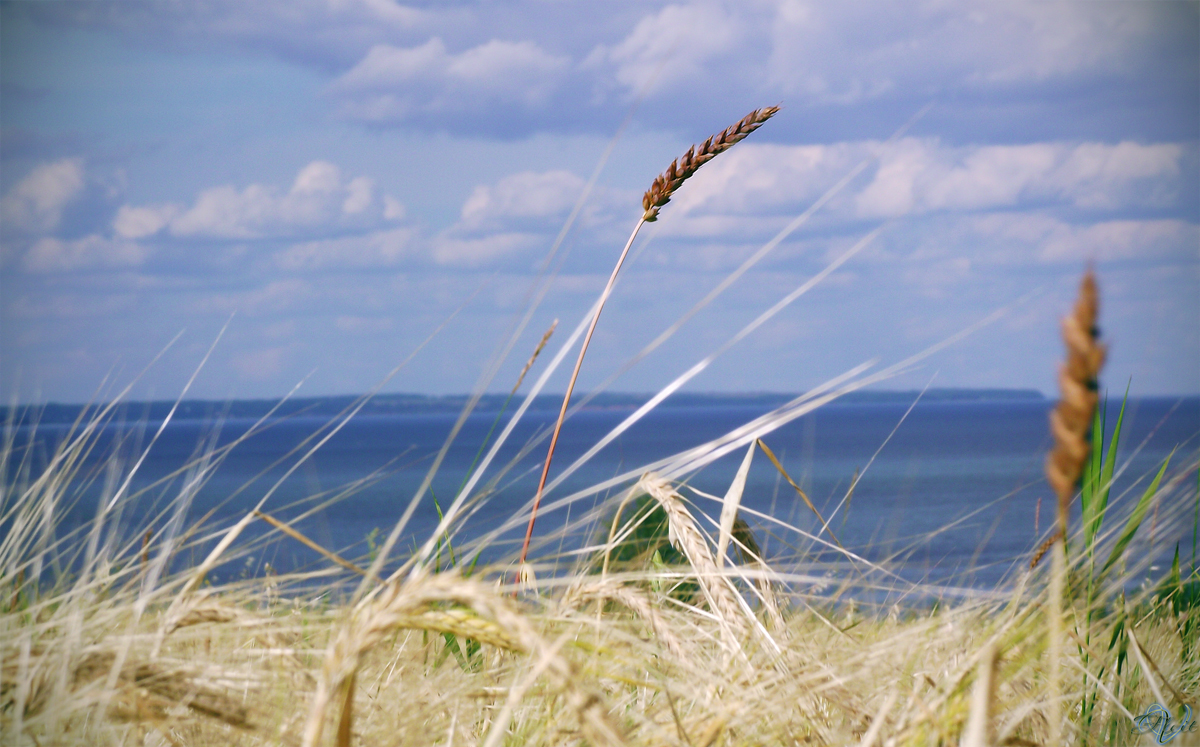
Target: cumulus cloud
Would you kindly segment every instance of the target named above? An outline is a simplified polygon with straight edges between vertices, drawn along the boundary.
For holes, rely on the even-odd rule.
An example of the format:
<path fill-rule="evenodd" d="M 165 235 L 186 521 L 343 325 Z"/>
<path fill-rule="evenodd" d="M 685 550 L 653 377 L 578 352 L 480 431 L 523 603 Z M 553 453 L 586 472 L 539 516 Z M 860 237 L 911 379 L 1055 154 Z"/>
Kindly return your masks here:
<path fill-rule="evenodd" d="M 288 237 L 307 233 L 369 228 L 384 222 L 404 217 L 404 205 L 387 195 L 379 195 L 372 179 L 361 176 L 346 180 L 337 165 L 317 159 L 302 168 L 287 191 L 269 185 L 252 184 L 240 190 L 231 184 L 203 190 L 190 207 L 171 204 L 143 206 L 121 206 L 113 222 L 113 231 L 125 238 L 143 238 L 164 232 L 176 237 L 227 239 L 252 239 Z"/>
<path fill-rule="evenodd" d="M 1131 81 L 1155 69 L 1193 70 L 1194 42 L 1184 31 L 1195 27 L 1194 8 L 1185 3 L 1047 3 L 1040 0 L 985 0 L 892 4 L 815 2 L 811 0 L 609 0 L 602 22 L 583 22 L 584 7 L 557 3 L 425 4 L 420 9 L 392 0 L 272 0 L 250 4 L 219 0 L 198 4 L 50 4 L 31 12 L 54 23 L 121 30 L 132 41 L 171 39 L 181 45 L 225 44 L 271 54 L 336 78 L 330 90 L 343 115 L 360 121 L 508 135 L 560 127 L 610 132 L 622 102 L 648 85 L 661 105 L 641 112 L 639 118 L 685 126 L 718 101 L 847 107 L 894 116 L 896 101 L 921 102 L 983 92 L 1044 107 L 1046 94 L 1062 96 L 1062 84 L 1085 84 L 1066 95 L 1087 106 L 1091 87 L 1109 81 Z M 571 57 L 572 50 L 592 50 L 582 61 Z"/>
<path fill-rule="evenodd" d="M 653 92 L 686 81 L 710 77 L 709 63 L 737 48 L 744 40 L 744 24 L 738 14 L 718 4 L 705 2 L 686 5 L 669 5 L 642 18 L 625 38 L 615 45 L 598 45 L 585 62 L 585 66 L 595 69 L 612 68 L 616 81 L 631 91 L 647 90 Z"/>
<path fill-rule="evenodd" d="M 899 224 L 884 241 L 892 247 L 887 257 L 920 266 L 907 272 L 914 278 L 923 273 L 921 282 L 936 284 L 937 278 L 929 274 L 929 268 L 946 267 L 955 262 L 960 269 L 987 267 L 994 272 L 999 267 L 1042 265 L 1079 265 L 1084 262 L 1164 264 L 1195 263 L 1200 245 L 1200 225 L 1180 219 L 1148 218 L 1142 219 L 1108 218 L 1092 221 L 1072 221 L 1045 211 L 1005 212 L 972 215 L 952 214 L 933 215 L 909 225 Z"/>
<path fill-rule="evenodd" d="M 169 224 L 171 233 L 177 236 L 196 236 L 249 239 L 290 234 L 319 227 L 352 224 L 373 209 L 377 215 L 382 215 L 383 204 L 376 198 L 372 181 L 362 177 L 344 183 L 339 167 L 324 161 L 313 161 L 299 171 L 290 189 L 285 193 L 271 186 L 252 184 L 241 190 L 229 185 L 208 189 L 200 194 L 195 204 L 172 219 Z"/>
<path fill-rule="evenodd" d="M 525 253 L 539 243 L 540 236 L 526 233 L 505 232 L 493 234 L 478 238 L 460 238 L 450 235 L 439 236 L 433 241 L 432 257 L 437 264 L 467 267 L 475 267 Z"/>
<path fill-rule="evenodd" d="M 866 217 L 883 217 L 938 210 L 970 210 L 1016 206 L 1022 202 L 1053 201 L 1088 208 L 1113 208 L 1121 206 L 1160 207 L 1171 204 L 1178 189 L 1184 149 L 1174 144 L 1142 145 L 1126 141 L 1115 145 L 1095 143 L 1076 145 L 1056 143 L 947 149 L 935 141 L 906 139 L 883 155 L 873 181 L 857 197 L 857 214 Z"/>
<path fill-rule="evenodd" d="M 1104 221 L 1084 226 L 1059 226 L 1042 242 L 1040 259 L 1051 262 L 1076 262 L 1089 259 L 1100 261 L 1145 260 L 1172 258 L 1195 261 L 1200 247 L 1200 226 L 1180 220 L 1158 219 L 1154 220 L 1120 220 Z"/>
<path fill-rule="evenodd" d="M 404 259 L 411 258 L 415 252 L 414 230 L 406 228 L 399 228 L 358 235 L 298 243 L 273 254 L 275 264 L 279 269 L 287 271 L 309 271 L 329 268 L 360 269 L 394 266 Z"/>
<path fill-rule="evenodd" d="M 497 106 L 533 107 L 545 103 L 560 81 L 568 66 L 567 58 L 550 54 L 531 41 L 514 42 L 494 39 L 456 54 L 449 51 L 440 37 L 434 37 L 417 47 L 399 47 L 383 44 L 373 46 L 359 62 L 334 83 L 332 91 L 341 99 L 344 113 L 353 118 L 376 122 L 402 121 L 414 116 L 476 112 Z"/>
<path fill-rule="evenodd" d="M 180 211 L 177 205 L 167 205 L 135 207 L 123 204 L 119 209 L 113 221 L 113 229 L 117 235 L 129 239 L 137 239 L 152 235 L 163 229 Z"/>
<path fill-rule="evenodd" d="M 567 171 L 556 170 L 542 173 L 522 172 L 505 177 L 495 184 L 477 186 L 461 209 L 461 227 L 470 229 L 493 228 L 500 224 L 508 225 L 528 219 L 539 221 L 552 217 L 564 217 L 580 196 L 585 185 L 581 178 Z"/>
<path fill-rule="evenodd" d="M 931 94 L 930 85 L 952 89 L 978 89 L 1059 79 L 1074 74 L 1126 74 L 1168 20 L 1156 9 L 1133 4 L 1047 3 L 1030 0 L 987 0 L 965 4 L 941 2 L 881 6 L 874 4 L 825 4 L 794 0 L 780 0 L 766 30 L 770 37 L 769 81 L 787 93 L 808 95 L 830 103 L 847 104 L 908 91 Z"/>
<path fill-rule="evenodd" d="M 547 250 L 585 188 L 585 181 L 577 175 L 562 169 L 543 172 L 526 171 L 508 175 L 494 183 L 476 186 L 461 208 L 459 221 L 432 239 L 430 255 L 437 264 L 472 267 L 517 259 L 531 260 L 536 254 L 535 249 Z M 575 223 L 576 236 L 585 231 L 590 239 L 595 239 L 594 232 L 604 233 L 620 212 L 632 217 L 631 207 L 638 205 L 634 195 L 610 188 L 595 188 Z"/>
<path fill-rule="evenodd" d="M 112 239 L 93 234 L 77 240 L 63 240 L 51 237 L 45 237 L 35 242 L 24 255 L 23 266 L 27 271 L 41 273 L 74 271 L 88 269 L 102 269 L 139 266 L 146 260 L 150 253 L 147 248 L 136 243 L 121 239 Z"/>
<path fill-rule="evenodd" d="M 85 175 L 82 158 L 67 158 L 37 166 L 29 174 L 14 185 L 0 200 L 0 218 L 6 227 L 30 233 L 46 233 L 55 230 L 61 221 L 64 208 L 84 191 Z"/>
<path fill-rule="evenodd" d="M 899 217 L 941 211 L 959 212 L 1029 207 L 1051 204 L 1094 210 L 1170 207 L 1178 202 L 1186 153 L 1179 144 L 1036 143 L 1024 145 L 948 146 L 935 139 L 907 138 L 885 147 L 875 141 L 791 146 L 747 142 L 710 163 L 689 182 L 672 201 L 676 211 L 694 215 L 726 215 L 798 212 L 865 159 L 879 158 L 868 163 L 866 184 L 854 183 L 827 209 L 848 219 Z"/>

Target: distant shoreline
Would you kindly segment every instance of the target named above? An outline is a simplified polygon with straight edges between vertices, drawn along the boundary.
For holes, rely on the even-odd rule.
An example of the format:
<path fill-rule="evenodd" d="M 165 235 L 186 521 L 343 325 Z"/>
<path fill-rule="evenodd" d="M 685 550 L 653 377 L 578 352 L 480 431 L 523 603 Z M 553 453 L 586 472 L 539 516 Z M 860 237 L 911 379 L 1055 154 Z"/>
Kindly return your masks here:
<path fill-rule="evenodd" d="M 222 418 L 261 418 L 279 404 L 275 416 L 334 416 L 351 406 L 360 395 L 292 398 L 280 405 L 280 398 L 223 401 L 194 399 L 180 401 L 173 417 L 179 420 Z M 470 395 L 431 395 L 396 393 L 377 395 L 362 408 L 359 415 L 436 414 L 459 413 L 468 401 Z M 797 397 L 800 393 L 674 393 L 659 408 L 710 406 L 757 406 L 768 408 L 781 405 Z M 970 389 L 940 388 L 927 390 L 920 399 L 930 402 L 1044 401 L 1043 393 L 1032 389 Z M 74 403 L 48 403 L 0 408 L 0 420 L 7 422 L 13 414 L 27 422 L 31 419 L 44 424 L 74 422 L 86 408 L 94 412 L 96 407 Z M 162 421 L 176 404 L 173 400 L 147 401 L 119 404 L 116 421 Z M 920 395 L 920 391 L 858 391 L 841 396 L 836 402 L 846 404 L 864 404 L 911 403 Z M 632 410 L 648 401 L 652 393 L 603 392 L 588 403 L 587 410 Z M 534 411 L 557 411 L 561 404 L 562 393 L 550 393 L 537 396 L 529 408 Z M 508 394 L 489 393 L 482 396 L 474 411 L 483 413 L 500 411 Z M 508 406 L 513 410 L 523 399 L 519 393 Z M 572 402 L 580 402 L 585 395 L 577 393 Z"/>

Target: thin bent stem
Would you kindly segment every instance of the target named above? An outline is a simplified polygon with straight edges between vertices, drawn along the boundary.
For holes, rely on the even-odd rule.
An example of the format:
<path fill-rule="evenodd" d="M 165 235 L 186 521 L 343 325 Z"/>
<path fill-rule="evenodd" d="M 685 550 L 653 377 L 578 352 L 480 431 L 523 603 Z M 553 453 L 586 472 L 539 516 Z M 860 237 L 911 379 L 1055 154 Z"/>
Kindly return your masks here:
<path fill-rule="evenodd" d="M 520 557 L 520 563 L 525 563 L 534 525 L 556 445 L 582 363 L 605 303 L 611 292 L 618 274 L 640 229 L 647 220 L 643 216 L 635 226 L 613 270 L 602 294 L 595 314 L 592 319 L 584 340 L 567 388 L 557 421 L 554 428 L 532 508 L 531 515 L 524 540 Z"/>

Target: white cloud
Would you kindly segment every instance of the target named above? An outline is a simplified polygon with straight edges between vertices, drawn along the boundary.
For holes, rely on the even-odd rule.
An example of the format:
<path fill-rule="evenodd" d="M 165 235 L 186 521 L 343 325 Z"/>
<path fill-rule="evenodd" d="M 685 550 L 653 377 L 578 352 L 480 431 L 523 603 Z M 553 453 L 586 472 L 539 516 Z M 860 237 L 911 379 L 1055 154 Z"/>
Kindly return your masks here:
<path fill-rule="evenodd" d="M 782 0 L 760 33 L 771 38 L 768 81 L 786 93 L 801 94 L 834 104 L 848 104 L 905 91 L 928 95 L 940 87 L 979 89 L 1058 79 L 1081 74 L 1127 74 L 1162 31 L 1164 20 L 1155 8 L 1135 3 L 1047 3 L 1034 0 L 983 0 L 965 4 L 948 0 L 899 4 L 853 3 L 817 3 L 804 0 Z"/>
<path fill-rule="evenodd" d="M 68 158 L 36 166 L 29 174 L 14 185 L 0 200 L 0 219 L 6 226 L 31 233 L 48 233 L 57 228 L 61 220 L 63 209 L 82 192 L 85 185 L 85 177 L 82 159 Z"/>
<path fill-rule="evenodd" d="M 128 239 L 137 239 L 152 235 L 163 229 L 179 212 L 178 206 L 167 204 L 166 205 L 133 207 L 128 205 L 124 205 L 120 207 L 113 221 L 113 229 L 119 235 Z"/>
<path fill-rule="evenodd" d="M 1148 260 L 1176 257 L 1193 261 L 1200 258 L 1200 226 L 1178 220 L 1121 220 L 1107 221 L 1085 226 L 1057 226 L 1041 243 L 1040 259 L 1050 262 L 1074 262 L 1093 259 L 1097 261 Z"/>
<path fill-rule="evenodd" d="M 531 249 L 548 249 L 585 188 L 584 180 L 569 171 L 553 170 L 544 172 L 521 172 L 509 175 L 491 184 L 477 185 L 462 207 L 459 221 L 434 238 L 430 245 L 430 256 L 437 264 L 475 267 L 521 257 L 530 258 Z M 608 188 L 593 189 L 575 224 L 576 238 L 586 231 L 586 241 L 593 241 L 613 224 L 614 215 L 621 209 L 632 218 L 637 201 L 634 195 Z"/>
<path fill-rule="evenodd" d="M 687 5 L 669 5 L 642 18 L 622 41 L 612 46 L 599 45 L 589 56 L 585 66 L 598 67 L 605 63 L 615 67 L 615 79 L 631 91 L 657 91 L 678 83 L 707 77 L 711 71 L 704 68 L 710 61 L 735 49 L 743 39 L 742 20 L 734 13 L 714 3 L 695 3 Z"/>
<path fill-rule="evenodd" d="M 433 245 L 432 257 L 438 264 L 465 267 L 475 267 L 523 253 L 537 245 L 542 237 L 525 233 L 498 233 L 479 238 L 471 238 L 467 239 L 444 235 L 437 238 Z"/>
<path fill-rule="evenodd" d="M 274 254 L 274 262 L 279 269 L 290 271 L 307 271 L 330 268 L 352 268 L 359 269 L 394 266 L 403 259 L 410 258 L 414 252 L 414 232 L 406 227 L 375 232 L 360 236 L 351 236 L 299 243 Z"/>
<path fill-rule="evenodd" d="M 122 206 L 112 224 L 116 233 L 127 238 L 144 238 L 166 230 L 172 235 L 182 237 L 233 239 L 279 238 L 305 233 L 369 228 L 384 221 L 403 218 L 404 206 L 390 196 L 377 194 L 373 180 L 362 176 L 346 180 L 336 165 L 318 159 L 301 168 L 287 192 L 270 185 L 252 184 L 240 190 L 231 184 L 203 190 L 190 208 L 176 205 Z"/>
<path fill-rule="evenodd" d="M 791 210 L 801 201 L 815 198 L 825 191 L 868 155 L 871 143 L 838 143 L 827 145 L 776 145 L 747 141 L 709 163 L 685 184 L 664 210 L 682 213 L 751 214 Z"/>
<path fill-rule="evenodd" d="M 494 185 L 478 185 L 463 206 L 461 212 L 462 226 L 470 228 L 492 226 L 528 218 L 541 219 L 559 216 L 564 217 L 577 200 L 585 185 L 582 179 L 568 171 L 551 171 L 542 173 L 522 172 L 505 177 Z"/>
<path fill-rule="evenodd" d="M 1165 206 L 1176 197 L 1184 149 L 1174 144 L 1142 145 L 1126 141 L 1115 145 L 1095 143 L 1076 145 L 1057 143 L 948 148 L 933 140 L 905 139 L 884 153 L 873 182 L 857 196 L 857 213 L 864 217 L 883 217 L 938 210 L 972 210 L 1015 206 L 1025 202 L 1052 201 L 1088 208 L 1111 208 L 1123 206 Z"/>
<path fill-rule="evenodd" d="M 373 197 L 373 181 L 366 177 L 359 177 L 352 180 L 347 186 L 347 195 L 342 207 L 343 212 L 349 215 L 363 213 L 371 204 Z M 385 213 L 388 207 L 385 206 Z"/>
<path fill-rule="evenodd" d="M 404 205 L 399 201 L 389 195 L 384 195 L 383 201 L 384 203 L 383 216 L 385 220 L 394 221 L 402 220 L 406 215 L 406 210 Z"/>
<path fill-rule="evenodd" d="M 77 240 L 64 240 L 48 237 L 37 240 L 25 254 L 23 264 L 26 270 L 39 273 L 72 271 L 85 269 L 127 267 L 137 266 L 145 262 L 150 253 L 149 249 L 136 243 L 121 239 L 110 239 L 94 234 Z"/>
<path fill-rule="evenodd" d="M 342 99 L 345 112 L 352 117 L 372 121 L 402 120 L 419 114 L 448 114 L 480 110 L 490 106 L 503 105 L 531 107 L 543 104 L 558 85 L 568 66 L 567 58 L 549 54 L 536 44 L 528 41 L 512 42 L 495 39 L 456 54 L 449 52 L 441 38 L 433 37 L 423 45 L 407 48 L 381 44 L 373 46 L 359 62 L 336 81 L 332 90 Z"/>
<path fill-rule="evenodd" d="M 1079 264 L 1089 261 L 1104 263 L 1137 261 L 1149 263 L 1168 262 L 1195 262 L 1200 256 L 1200 225 L 1177 219 L 1105 219 L 1088 222 L 1071 222 L 1042 211 L 966 215 L 944 214 L 929 217 L 907 227 L 897 227 L 891 244 L 911 262 L 932 267 L 961 258 L 970 259 L 974 268 L 1042 264 Z"/>
<path fill-rule="evenodd" d="M 660 230 L 671 236 L 755 236 L 782 228 L 781 218 L 800 213 L 859 164 L 879 152 L 879 161 L 869 160 L 863 176 L 847 185 L 816 217 L 816 222 L 841 222 L 927 214 L 1032 209 L 1058 205 L 1098 212 L 1120 209 L 1173 207 L 1178 203 L 1187 153 L 1177 144 L 1042 143 L 992 146 L 946 146 L 936 139 L 907 138 L 885 147 L 876 142 L 846 142 L 823 145 L 783 145 L 747 142 L 709 163 L 684 185 L 663 212 L 677 217 Z"/>

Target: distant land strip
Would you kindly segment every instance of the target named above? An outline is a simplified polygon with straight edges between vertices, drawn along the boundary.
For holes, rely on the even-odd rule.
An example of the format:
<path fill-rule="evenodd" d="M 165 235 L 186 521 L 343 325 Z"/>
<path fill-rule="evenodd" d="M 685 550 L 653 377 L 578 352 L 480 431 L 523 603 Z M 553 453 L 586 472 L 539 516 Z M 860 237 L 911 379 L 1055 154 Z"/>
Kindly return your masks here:
<path fill-rule="evenodd" d="M 433 395 L 393 393 L 377 395 L 362 408 L 358 416 L 442 414 L 460 413 L 470 395 Z M 194 399 L 181 401 L 173 418 L 183 420 L 261 418 L 279 403 L 279 398 L 223 401 Z M 663 408 L 708 407 L 748 407 L 768 409 L 784 404 L 799 395 L 794 393 L 695 393 L 679 392 L 658 406 Z M 0 407 L 0 422 L 55 424 L 75 422 L 86 409 L 93 414 L 104 406 L 60 403 Z M 941 388 L 927 390 L 921 398 L 926 402 L 1036 401 L 1045 399 L 1041 392 L 1031 389 L 992 389 Z M 352 406 L 359 395 L 336 395 L 332 396 L 292 398 L 279 407 L 274 417 L 332 417 Z M 160 422 L 176 403 L 165 400 L 145 402 L 130 401 L 118 404 L 113 419 L 122 422 Z M 649 393 L 604 392 L 597 395 L 587 405 L 587 410 L 633 410 L 654 396 Z M 839 398 L 834 404 L 868 404 L 911 403 L 921 394 L 916 391 L 881 391 L 852 392 Z M 502 393 L 490 393 L 482 396 L 474 411 L 482 413 L 496 413 L 509 395 Z M 533 411 L 557 411 L 563 395 L 551 393 L 537 396 L 531 405 Z M 520 399 L 515 397 L 509 408 L 514 410 Z"/>

